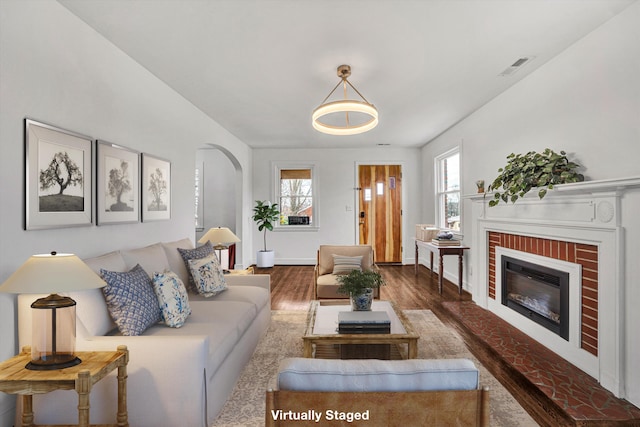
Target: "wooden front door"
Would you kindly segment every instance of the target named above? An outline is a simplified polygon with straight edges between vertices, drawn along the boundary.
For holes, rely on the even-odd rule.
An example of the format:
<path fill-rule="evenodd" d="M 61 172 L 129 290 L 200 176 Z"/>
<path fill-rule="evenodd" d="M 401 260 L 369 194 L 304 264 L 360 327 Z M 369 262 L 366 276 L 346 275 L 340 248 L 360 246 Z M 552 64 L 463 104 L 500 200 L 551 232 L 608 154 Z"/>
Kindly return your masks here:
<path fill-rule="evenodd" d="M 371 244 L 375 251 L 376 262 L 383 263 L 402 263 L 402 232 L 401 228 L 402 220 L 402 173 L 400 165 L 359 165 L 358 169 L 359 183 L 359 209 L 358 213 L 359 231 L 359 244 Z"/>

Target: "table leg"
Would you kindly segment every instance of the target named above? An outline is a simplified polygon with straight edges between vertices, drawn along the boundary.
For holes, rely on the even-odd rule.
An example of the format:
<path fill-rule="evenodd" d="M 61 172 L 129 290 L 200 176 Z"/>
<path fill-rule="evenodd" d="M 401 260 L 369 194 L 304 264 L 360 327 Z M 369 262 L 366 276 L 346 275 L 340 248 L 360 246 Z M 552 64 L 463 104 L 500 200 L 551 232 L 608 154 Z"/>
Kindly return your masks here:
<path fill-rule="evenodd" d="M 419 274 L 418 273 L 418 269 L 419 253 L 419 248 L 417 242 L 415 244 L 415 275 Z"/>
<path fill-rule="evenodd" d="M 459 284 L 458 282 L 459 288 L 459 293 L 461 296 L 463 285 L 463 251 L 461 250 L 459 254 Z"/>
<path fill-rule="evenodd" d="M 443 254 L 439 252 L 439 274 L 438 272 L 439 278 L 438 277 L 439 283 L 439 293 L 442 294 L 443 284 L 444 267 L 443 264 Z"/>
<path fill-rule="evenodd" d="M 417 359 L 418 356 L 417 339 L 410 339 L 408 343 L 408 353 L 407 358 L 410 359 Z"/>
<path fill-rule="evenodd" d="M 306 339 L 304 341 L 303 353 L 303 357 L 307 358 L 311 358 L 313 356 L 312 347 L 312 343 L 310 340 Z"/>
<path fill-rule="evenodd" d="M 22 427 L 29 427 L 33 426 L 34 417 L 33 408 L 33 404 L 32 395 L 23 395 L 22 421 Z"/>
<path fill-rule="evenodd" d="M 434 252 L 430 251 L 430 269 L 431 277 L 433 274 L 433 253 Z"/>
<path fill-rule="evenodd" d="M 126 346 L 118 346 L 118 350 L 126 352 L 125 363 L 118 367 L 118 401 L 117 424 L 118 427 L 129 427 L 128 419 L 127 398 L 127 380 L 128 376 L 127 372 L 128 354 L 128 350 Z"/>
<path fill-rule="evenodd" d="M 79 371 L 75 386 L 78 396 L 78 427 L 89 427 L 89 417 L 90 403 L 89 394 L 91 389 L 90 374 L 88 370 Z"/>

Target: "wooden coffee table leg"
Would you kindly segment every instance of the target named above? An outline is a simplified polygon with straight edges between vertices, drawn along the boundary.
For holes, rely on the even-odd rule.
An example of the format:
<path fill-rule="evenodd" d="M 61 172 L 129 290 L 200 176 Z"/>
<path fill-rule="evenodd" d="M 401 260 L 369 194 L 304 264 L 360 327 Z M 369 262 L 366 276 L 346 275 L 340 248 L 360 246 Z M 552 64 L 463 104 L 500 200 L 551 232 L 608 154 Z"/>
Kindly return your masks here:
<path fill-rule="evenodd" d="M 129 427 L 128 419 L 127 398 L 127 365 L 129 358 L 127 346 L 118 346 L 118 351 L 126 352 L 125 360 L 125 364 L 119 366 L 117 375 L 118 381 L 118 402 L 117 423 L 118 427 Z"/>
<path fill-rule="evenodd" d="M 410 339 L 408 343 L 408 359 L 416 359 L 418 356 L 418 354 L 417 339 Z"/>
<path fill-rule="evenodd" d="M 303 357 L 307 358 L 311 358 L 313 354 L 312 349 L 312 343 L 310 340 L 306 339 L 304 340 Z"/>

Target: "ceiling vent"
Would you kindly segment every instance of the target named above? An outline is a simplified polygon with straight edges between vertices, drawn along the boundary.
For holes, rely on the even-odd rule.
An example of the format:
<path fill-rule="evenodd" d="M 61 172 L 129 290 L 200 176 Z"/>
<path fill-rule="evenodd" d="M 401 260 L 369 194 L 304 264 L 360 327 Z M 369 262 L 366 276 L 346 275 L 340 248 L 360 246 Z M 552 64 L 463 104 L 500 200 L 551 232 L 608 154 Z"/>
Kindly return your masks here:
<path fill-rule="evenodd" d="M 526 57 L 522 57 L 518 59 L 510 66 L 500 73 L 499 76 L 506 77 L 512 75 L 517 71 L 530 62 L 534 57 L 533 56 L 530 56 Z"/>

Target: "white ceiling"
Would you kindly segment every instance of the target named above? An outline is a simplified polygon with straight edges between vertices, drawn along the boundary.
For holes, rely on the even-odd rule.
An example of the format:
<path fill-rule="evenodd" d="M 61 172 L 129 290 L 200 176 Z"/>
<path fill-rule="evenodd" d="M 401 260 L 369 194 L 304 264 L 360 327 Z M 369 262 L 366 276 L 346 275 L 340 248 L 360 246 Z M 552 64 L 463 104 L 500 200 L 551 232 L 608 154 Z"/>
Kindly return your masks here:
<path fill-rule="evenodd" d="M 379 144 L 410 147 L 422 146 L 611 18 L 635 0 L 315 0 L 58 0 L 68 9 L 241 140 L 253 147 L 373 147 Z M 335 70 L 341 63 L 352 66 L 351 82 L 379 110 L 380 123 L 373 131 L 353 136 L 331 136 L 319 133 L 311 127 L 311 114 L 338 81 Z M 500 73 L 522 56 L 536 57 L 510 77 L 500 77 Z"/>

